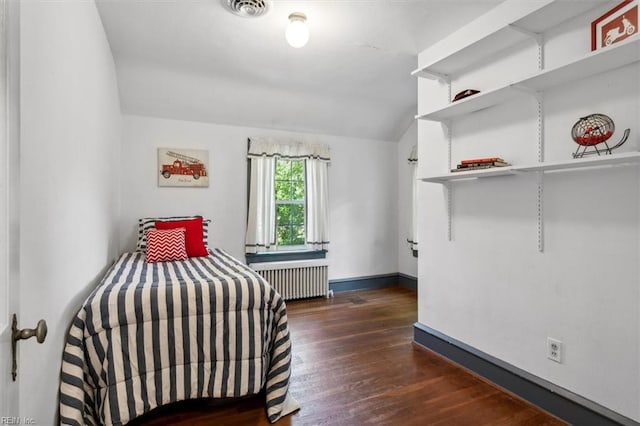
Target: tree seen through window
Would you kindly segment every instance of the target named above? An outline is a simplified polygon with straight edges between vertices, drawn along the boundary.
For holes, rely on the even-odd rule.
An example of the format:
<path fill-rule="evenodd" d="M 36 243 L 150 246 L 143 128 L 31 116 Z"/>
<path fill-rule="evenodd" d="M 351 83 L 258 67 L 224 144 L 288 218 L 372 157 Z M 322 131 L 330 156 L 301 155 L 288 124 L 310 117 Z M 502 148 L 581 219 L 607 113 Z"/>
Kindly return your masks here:
<path fill-rule="evenodd" d="M 283 160 L 279 159 L 276 161 L 275 184 L 276 214 L 276 224 L 277 242 L 278 246 L 297 246 L 305 244 L 305 185 L 304 160 Z"/>

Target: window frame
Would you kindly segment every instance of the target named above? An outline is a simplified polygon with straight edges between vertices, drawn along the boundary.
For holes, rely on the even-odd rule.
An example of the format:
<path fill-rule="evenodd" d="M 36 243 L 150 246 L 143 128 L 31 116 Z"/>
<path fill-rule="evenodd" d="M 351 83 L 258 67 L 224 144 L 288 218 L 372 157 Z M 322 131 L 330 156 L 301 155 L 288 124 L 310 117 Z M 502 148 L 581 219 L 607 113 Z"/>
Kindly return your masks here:
<path fill-rule="evenodd" d="M 291 197 L 293 197 L 293 182 L 302 182 L 304 194 L 302 200 L 296 200 L 292 198 L 285 200 L 278 200 L 276 195 L 274 200 L 275 206 L 276 218 L 275 233 L 276 231 L 275 240 L 274 251 L 281 252 L 291 252 L 304 251 L 307 249 L 306 242 L 307 206 L 307 193 L 306 170 L 306 161 L 303 159 L 287 158 L 276 158 L 275 164 L 276 172 L 277 172 L 278 164 L 282 162 L 288 162 L 292 168 L 292 162 L 300 162 L 302 165 L 302 179 L 291 179 L 283 182 L 289 182 L 291 185 Z M 285 225 L 279 224 L 277 220 L 278 205 L 301 205 L 303 209 L 304 217 L 303 223 L 295 225 L 296 226 L 303 226 L 304 242 L 305 243 L 297 245 L 291 244 L 282 245 L 279 243 L 278 228 Z M 274 193 L 276 189 L 277 182 L 282 180 L 277 178 L 277 173 L 274 174 Z M 285 224 L 291 228 L 294 227 L 290 221 Z"/>
<path fill-rule="evenodd" d="M 269 262 L 320 259 L 326 258 L 327 250 L 321 250 L 309 249 L 306 244 L 307 199 L 306 164 L 306 159 L 298 159 L 303 163 L 304 169 L 304 186 L 305 194 L 304 201 L 305 221 L 304 225 L 305 229 L 305 244 L 293 246 L 284 246 L 278 245 L 277 236 L 276 234 L 275 243 L 270 250 L 253 253 L 245 253 L 246 264 Z M 247 168 L 247 207 L 249 204 L 249 183 L 251 180 L 251 168 Z M 274 192 L 275 190 L 275 171 L 274 169 Z M 277 167 L 277 162 L 280 158 L 277 158 L 274 167 Z M 275 201 L 277 207 L 277 201 Z"/>

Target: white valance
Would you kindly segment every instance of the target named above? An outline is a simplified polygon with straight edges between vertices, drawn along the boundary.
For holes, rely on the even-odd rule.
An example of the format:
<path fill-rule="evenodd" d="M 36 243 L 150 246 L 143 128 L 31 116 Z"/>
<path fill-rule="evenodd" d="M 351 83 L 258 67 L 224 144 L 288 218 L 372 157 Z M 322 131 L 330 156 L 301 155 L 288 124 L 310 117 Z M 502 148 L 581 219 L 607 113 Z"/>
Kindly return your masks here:
<path fill-rule="evenodd" d="M 290 139 L 257 137 L 250 139 L 248 154 L 249 157 L 273 157 L 289 159 L 318 159 L 324 161 L 330 161 L 329 146 L 325 144 L 306 142 Z"/>

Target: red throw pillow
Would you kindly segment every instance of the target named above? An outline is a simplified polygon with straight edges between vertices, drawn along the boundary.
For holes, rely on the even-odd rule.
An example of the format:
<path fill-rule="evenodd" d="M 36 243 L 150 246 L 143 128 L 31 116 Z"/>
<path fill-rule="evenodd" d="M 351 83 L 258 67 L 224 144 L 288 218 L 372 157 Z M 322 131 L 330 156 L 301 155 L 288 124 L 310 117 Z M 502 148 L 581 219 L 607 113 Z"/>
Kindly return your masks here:
<path fill-rule="evenodd" d="M 179 228 L 175 229 L 165 230 L 151 229 L 146 231 L 147 240 L 146 261 L 150 263 L 169 261 L 180 261 L 188 259 L 185 243 L 185 228 Z"/>
<path fill-rule="evenodd" d="M 169 229 L 182 228 L 186 228 L 185 239 L 185 243 L 187 254 L 190 257 L 208 256 L 208 252 L 203 240 L 203 220 L 202 216 L 197 218 L 177 221 L 155 221 L 155 228 L 164 230 Z"/>

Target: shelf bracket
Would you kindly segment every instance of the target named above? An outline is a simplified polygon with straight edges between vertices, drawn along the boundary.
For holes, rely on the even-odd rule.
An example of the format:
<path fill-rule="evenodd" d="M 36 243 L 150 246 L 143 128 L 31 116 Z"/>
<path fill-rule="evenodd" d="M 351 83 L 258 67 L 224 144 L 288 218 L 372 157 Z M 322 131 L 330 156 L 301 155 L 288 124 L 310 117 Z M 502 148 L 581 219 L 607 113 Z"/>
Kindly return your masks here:
<path fill-rule="evenodd" d="M 425 69 L 420 69 L 411 74 L 413 75 L 433 80 L 437 80 L 450 85 L 451 79 L 449 75 L 436 72 Z"/>
<path fill-rule="evenodd" d="M 542 34 L 534 32 L 518 26 L 514 24 L 510 24 L 509 27 L 513 30 L 532 38 L 536 42 L 538 49 L 538 68 L 540 71 L 544 69 L 544 64 L 543 45 L 544 39 Z"/>
<path fill-rule="evenodd" d="M 525 35 L 537 40 L 539 38 L 541 38 L 541 34 L 532 31 L 519 26 L 514 24 L 509 24 L 509 27 L 515 31 L 519 32 Z"/>
<path fill-rule="evenodd" d="M 544 251 L 544 213 L 543 208 L 544 172 L 537 172 L 537 237 L 538 251 L 542 254 Z"/>

